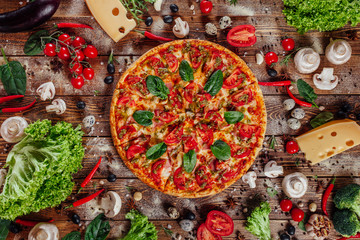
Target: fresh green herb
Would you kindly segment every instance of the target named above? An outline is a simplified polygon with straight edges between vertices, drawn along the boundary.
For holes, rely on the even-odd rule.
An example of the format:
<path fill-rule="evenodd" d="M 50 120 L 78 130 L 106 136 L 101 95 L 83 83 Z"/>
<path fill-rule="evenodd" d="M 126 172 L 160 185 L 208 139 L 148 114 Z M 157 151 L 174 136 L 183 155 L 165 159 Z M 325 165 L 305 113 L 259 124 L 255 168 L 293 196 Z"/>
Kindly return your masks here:
<path fill-rule="evenodd" d="M 269 197 L 273 198 L 274 197 L 278 194 L 278 192 L 275 188 L 269 187 L 267 188 L 267 192 L 269 196 Z"/>
<path fill-rule="evenodd" d="M 11 61 L 9 62 L 6 57 L 6 56 L 4 51 L 2 47 L 1 50 L 3 57 L 5 61 L 5 64 L 0 66 L 0 77 L 3 84 L 5 90 L 8 95 L 24 95 L 26 90 L 26 84 L 27 80 L 25 71 L 20 62 L 16 61 Z"/>
<path fill-rule="evenodd" d="M 224 117 L 227 123 L 230 124 L 235 124 L 239 122 L 244 118 L 244 114 L 242 112 L 236 111 L 229 111 L 224 113 Z"/>
<path fill-rule="evenodd" d="M 111 228 L 109 222 L 104 220 L 104 214 L 99 214 L 88 226 L 85 233 L 85 240 L 105 240 L 109 233 Z"/>
<path fill-rule="evenodd" d="M 311 176 L 316 180 L 318 179 L 318 176 L 317 175 L 313 175 L 315 176 Z"/>
<path fill-rule="evenodd" d="M 132 191 L 134 188 L 130 186 L 125 186 L 126 190 L 130 192 L 132 192 Z"/>
<path fill-rule="evenodd" d="M 81 240 L 81 233 L 76 231 L 74 231 L 68 234 L 63 238 L 61 239 L 64 240 Z"/>
<path fill-rule="evenodd" d="M 162 79 L 156 76 L 151 75 L 147 77 L 146 82 L 147 87 L 150 93 L 160 98 L 161 99 L 165 99 L 169 96 L 168 95 L 170 92 L 168 88 L 165 84 Z"/>
<path fill-rule="evenodd" d="M 238 0 L 228 0 L 231 5 L 236 5 L 238 2 Z"/>
<path fill-rule="evenodd" d="M 184 60 L 182 60 L 181 64 L 180 62 L 179 73 L 183 81 L 190 81 L 194 80 L 194 74 L 193 70 L 188 61 Z"/>
<path fill-rule="evenodd" d="M 197 160 L 196 152 L 194 150 L 190 150 L 190 151 L 185 154 L 184 153 L 183 160 L 183 165 L 186 172 L 191 173 L 195 167 Z"/>
<path fill-rule="evenodd" d="M 139 124 L 144 126 L 148 126 L 152 125 L 152 120 L 155 114 L 149 111 L 141 110 L 137 110 L 139 111 L 134 112 L 133 117 L 135 121 Z"/>
<path fill-rule="evenodd" d="M 100 92 L 99 90 L 94 90 L 94 96 L 98 96 Z"/>
<path fill-rule="evenodd" d="M 273 134 L 270 138 L 269 148 L 274 150 L 277 145 L 277 141 L 275 136 Z"/>
<path fill-rule="evenodd" d="M 284 65 L 288 66 L 288 64 L 292 58 L 293 55 L 301 49 L 300 47 L 294 50 L 289 54 L 287 55 L 281 60 L 280 65 Z"/>
<path fill-rule="evenodd" d="M 156 1 L 154 0 L 119 0 L 132 15 L 137 22 L 144 21 L 139 17 L 144 14 L 144 11 L 147 11 L 147 3 L 153 4 Z"/>
<path fill-rule="evenodd" d="M 167 236 L 172 237 L 173 235 L 173 231 L 172 231 L 169 229 L 162 226 L 162 228 Z"/>
<path fill-rule="evenodd" d="M 253 210 L 251 214 L 247 219 L 246 225 L 245 229 L 247 230 L 255 236 L 260 240 L 272 240 L 271 235 L 270 226 L 269 215 L 271 211 L 270 204 L 267 202 L 262 202 L 259 207 L 257 207 Z"/>
<path fill-rule="evenodd" d="M 223 85 L 223 72 L 220 70 L 218 70 L 214 72 L 207 81 L 204 87 L 204 90 L 212 96 L 215 96 L 221 89 Z"/>
<path fill-rule="evenodd" d="M 310 125 L 314 128 L 316 128 L 328 122 L 334 118 L 334 115 L 330 112 L 322 112 L 319 114 L 314 118 L 310 121 Z"/>
<path fill-rule="evenodd" d="M 315 93 L 313 88 L 307 83 L 303 80 L 302 79 L 298 79 L 297 82 L 297 86 L 300 96 L 301 96 L 308 102 L 314 104 L 312 105 L 318 108 L 318 107 L 315 102 L 315 101 L 317 98 L 317 97 L 316 93 Z"/>
<path fill-rule="evenodd" d="M 211 150 L 215 157 L 220 160 L 228 160 L 231 156 L 231 150 L 229 145 L 223 141 L 221 140 L 216 140 L 212 146 L 211 145 Z"/>
<path fill-rule="evenodd" d="M 163 142 L 158 144 L 157 144 L 153 146 L 149 149 L 147 150 L 146 155 L 147 159 L 154 160 L 159 158 L 165 153 L 167 149 L 167 145 Z"/>
<path fill-rule="evenodd" d="M 297 168 L 300 164 L 300 159 L 298 158 L 296 158 L 295 163 L 295 164 Z"/>
<path fill-rule="evenodd" d="M 0 240 L 6 240 L 9 230 L 8 228 L 11 222 L 8 220 L 0 219 Z"/>
<path fill-rule="evenodd" d="M 299 221 L 298 227 L 302 230 L 306 232 L 307 231 L 305 225 L 308 221 L 309 219 L 309 218 L 308 214 L 304 213 L 304 217 L 302 221 L 300 223 Z"/>
<path fill-rule="evenodd" d="M 26 55 L 33 56 L 39 54 L 43 52 L 43 48 L 46 44 L 51 42 L 51 38 L 49 35 L 49 34 L 48 30 L 40 30 L 31 35 L 26 42 L 24 46 L 24 52 Z"/>

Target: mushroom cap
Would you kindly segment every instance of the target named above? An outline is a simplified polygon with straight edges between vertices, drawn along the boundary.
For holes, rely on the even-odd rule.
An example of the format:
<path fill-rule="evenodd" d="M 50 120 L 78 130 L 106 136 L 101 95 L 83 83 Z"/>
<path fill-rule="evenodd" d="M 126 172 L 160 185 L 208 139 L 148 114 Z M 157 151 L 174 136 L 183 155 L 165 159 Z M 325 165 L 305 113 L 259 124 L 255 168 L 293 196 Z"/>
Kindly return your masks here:
<path fill-rule="evenodd" d="M 59 240 L 60 238 L 59 230 L 58 229 L 55 224 L 47 223 L 41 222 L 43 223 L 39 223 L 33 227 L 29 233 L 28 238 L 28 240 Z"/>
<path fill-rule="evenodd" d="M 25 136 L 24 130 L 28 125 L 27 121 L 24 118 L 20 117 L 10 117 L 5 120 L 1 126 L 0 132 L 2 137 L 5 141 L 10 143 L 14 143 L 18 142 L 24 138 Z"/>
<path fill-rule="evenodd" d="M 345 63 L 351 58 L 352 50 L 352 49 L 350 45 L 347 41 L 340 39 L 336 39 L 338 40 L 331 41 L 329 45 L 326 48 L 325 53 L 327 60 L 333 64 L 338 65 L 340 65 Z"/>
<path fill-rule="evenodd" d="M 122 202 L 120 197 L 116 192 L 112 191 L 108 191 L 101 199 L 100 202 L 100 206 L 104 211 L 105 216 L 109 218 L 112 218 L 119 214 L 120 210 L 121 210 Z"/>
<path fill-rule="evenodd" d="M 283 190 L 288 197 L 293 198 L 300 198 L 305 195 L 306 192 L 308 187 L 308 181 L 305 175 L 299 172 L 295 172 L 284 177 L 282 184 Z"/>
<path fill-rule="evenodd" d="M 297 52 L 294 58 L 295 66 L 297 70 L 301 73 L 305 74 L 314 72 L 319 67 L 320 63 L 320 55 L 311 48 L 303 48 Z"/>
<path fill-rule="evenodd" d="M 264 173 L 267 177 L 271 178 L 275 178 L 283 174 L 283 167 L 277 165 L 277 162 L 272 160 L 267 163 L 264 168 Z"/>

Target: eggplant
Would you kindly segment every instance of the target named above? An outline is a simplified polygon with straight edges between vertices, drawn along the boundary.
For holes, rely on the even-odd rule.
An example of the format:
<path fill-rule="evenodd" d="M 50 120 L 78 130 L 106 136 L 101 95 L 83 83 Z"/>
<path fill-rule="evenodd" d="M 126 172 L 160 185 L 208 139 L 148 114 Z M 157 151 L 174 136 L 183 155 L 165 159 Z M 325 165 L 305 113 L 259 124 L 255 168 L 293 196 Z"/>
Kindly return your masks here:
<path fill-rule="evenodd" d="M 61 0 L 36 0 L 30 3 L 23 7 L 17 10 L 0 14 L 0 32 L 19 32 L 29 30 L 42 24 L 52 17 L 58 8 Z"/>

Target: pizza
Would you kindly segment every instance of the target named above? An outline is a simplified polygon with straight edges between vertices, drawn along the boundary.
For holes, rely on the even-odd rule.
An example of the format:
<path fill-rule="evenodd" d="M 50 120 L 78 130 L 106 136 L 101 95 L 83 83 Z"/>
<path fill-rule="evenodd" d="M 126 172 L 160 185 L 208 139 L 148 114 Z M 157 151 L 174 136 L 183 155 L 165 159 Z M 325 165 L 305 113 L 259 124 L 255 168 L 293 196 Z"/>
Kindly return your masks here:
<path fill-rule="evenodd" d="M 244 61 L 228 49 L 211 42 L 200 40 L 178 40 L 155 47 L 143 55 L 127 69 L 117 84 L 112 100 L 110 114 L 111 131 L 115 147 L 126 166 L 142 181 L 153 188 L 170 195 L 189 198 L 202 197 L 218 193 L 228 187 L 239 179 L 246 173 L 254 161 L 262 145 L 266 127 L 266 112 L 262 94 L 255 77 Z"/>

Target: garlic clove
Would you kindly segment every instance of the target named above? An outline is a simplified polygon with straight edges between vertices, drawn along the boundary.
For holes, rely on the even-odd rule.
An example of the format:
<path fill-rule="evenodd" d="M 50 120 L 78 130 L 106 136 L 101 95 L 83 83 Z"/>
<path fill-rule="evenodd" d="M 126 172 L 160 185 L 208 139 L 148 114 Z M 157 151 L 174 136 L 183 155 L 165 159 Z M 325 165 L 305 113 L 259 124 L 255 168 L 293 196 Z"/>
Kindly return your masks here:
<path fill-rule="evenodd" d="M 294 58 L 295 66 L 297 70 L 301 73 L 305 74 L 310 73 L 316 71 L 320 64 L 320 55 L 311 48 L 303 48 L 297 52 Z"/>
<path fill-rule="evenodd" d="M 24 138 L 25 136 L 24 130 L 28 125 L 27 121 L 24 118 L 20 117 L 11 117 L 7 119 L 6 119 L 1 126 L 0 132 L 2 137 L 5 141 L 10 143 L 14 143 L 18 142 Z"/>
<path fill-rule="evenodd" d="M 347 41 L 339 39 L 333 41 L 331 41 L 329 45 L 326 48 L 325 53 L 327 60 L 333 64 L 338 65 L 340 65 L 346 63 L 351 58 L 352 50 L 351 46 L 350 45 Z"/>
<path fill-rule="evenodd" d="M 257 53 L 256 56 L 256 62 L 259 66 L 260 65 L 264 62 L 264 58 L 263 54 L 259 53 Z"/>

